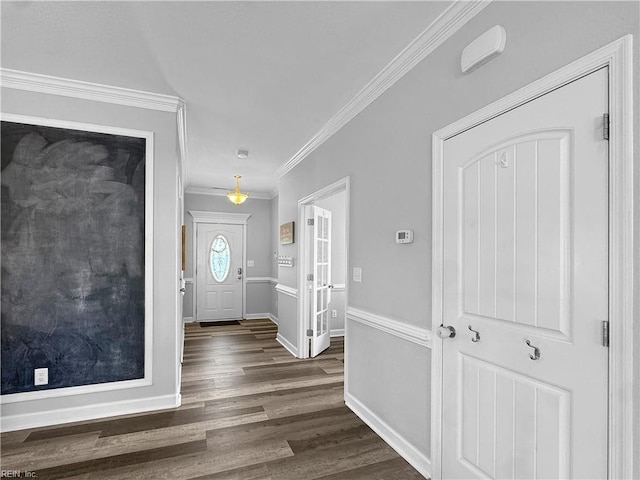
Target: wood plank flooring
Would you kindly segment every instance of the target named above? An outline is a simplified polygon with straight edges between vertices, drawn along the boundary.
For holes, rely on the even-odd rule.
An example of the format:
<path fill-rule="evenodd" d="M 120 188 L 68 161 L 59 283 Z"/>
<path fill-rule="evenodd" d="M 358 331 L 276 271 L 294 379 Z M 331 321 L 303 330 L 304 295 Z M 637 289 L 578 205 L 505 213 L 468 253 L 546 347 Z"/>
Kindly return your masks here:
<path fill-rule="evenodd" d="M 343 366 L 344 354 L 342 338 L 332 339 L 330 348 L 314 359 L 303 360 L 295 359 L 275 341 L 277 327 L 269 320 L 242 320 L 239 325 L 207 326 L 189 323 L 186 327 L 182 383 L 182 406 L 177 409 L 7 433 L 0 435 L 2 469 L 35 473 L 38 479 L 133 479 L 300 480 L 314 479 L 337 480 L 409 480 L 424 479 L 343 404 Z"/>

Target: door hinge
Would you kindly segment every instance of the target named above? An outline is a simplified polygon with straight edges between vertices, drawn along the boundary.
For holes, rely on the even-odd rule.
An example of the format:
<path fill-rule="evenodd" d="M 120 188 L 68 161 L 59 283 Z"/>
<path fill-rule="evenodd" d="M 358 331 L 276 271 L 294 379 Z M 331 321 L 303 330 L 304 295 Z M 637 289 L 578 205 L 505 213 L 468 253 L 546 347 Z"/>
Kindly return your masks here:
<path fill-rule="evenodd" d="M 307 219 L 307 225 L 310 226 L 314 226 L 315 222 L 313 218 L 309 218 L 311 219 Z"/>
<path fill-rule="evenodd" d="M 605 347 L 609 347 L 609 321 L 602 321 L 602 345 Z"/>
<path fill-rule="evenodd" d="M 312 337 L 313 335 L 313 330 L 311 329 L 307 329 L 306 333 L 308 337 Z"/>
<path fill-rule="evenodd" d="M 609 140 L 610 136 L 610 120 L 609 115 L 610 114 L 607 113 L 603 114 L 603 139 L 605 140 Z"/>
<path fill-rule="evenodd" d="M 307 278 L 308 281 L 313 281 L 314 279 L 314 274 L 308 274 L 306 278 Z"/>

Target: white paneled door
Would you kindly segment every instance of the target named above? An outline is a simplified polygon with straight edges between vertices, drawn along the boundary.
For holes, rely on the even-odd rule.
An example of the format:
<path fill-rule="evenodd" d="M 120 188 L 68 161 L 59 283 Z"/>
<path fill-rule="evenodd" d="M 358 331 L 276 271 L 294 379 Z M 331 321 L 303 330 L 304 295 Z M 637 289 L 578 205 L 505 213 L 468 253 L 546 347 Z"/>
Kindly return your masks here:
<path fill-rule="evenodd" d="M 329 305 L 332 285 L 331 284 L 331 212 L 316 206 L 309 206 L 310 216 L 313 220 L 313 244 L 311 249 L 313 273 L 309 280 L 311 299 L 310 303 L 311 313 L 311 343 L 310 356 L 315 357 L 330 346 Z"/>
<path fill-rule="evenodd" d="M 608 321 L 608 142 L 603 139 L 602 118 L 608 110 L 608 71 L 601 69 L 444 142 L 444 217 L 443 324 L 438 333 L 443 339 L 442 478 L 603 479 L 607 477 L 608 348 L 603 346 L 603 321 Z"/>
<path fill-rule="evenodd" d="M 196 316 L 198 321 L 234 320 L 243 318 L 243 225 L 236 225 L 199 223 L 197 227 L 197 244 L 196 301 L 197 309 Z"/>

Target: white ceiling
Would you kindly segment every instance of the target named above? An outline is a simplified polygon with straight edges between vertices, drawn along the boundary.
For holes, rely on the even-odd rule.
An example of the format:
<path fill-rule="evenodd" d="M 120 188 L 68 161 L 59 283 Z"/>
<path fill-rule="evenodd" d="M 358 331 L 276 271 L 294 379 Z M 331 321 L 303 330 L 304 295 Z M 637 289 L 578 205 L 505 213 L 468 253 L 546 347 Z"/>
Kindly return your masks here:
<path fill-rule="evenodd" d="M 2 67 L 158 93 L 176 95 L 186 100 L 189 164 L 186 186 L 233 188 L 233 174 L 242 174 L 241 190 L 252 192 L 274 192 L 277 185 L 276 170 L 285 163 L 379 72 L 435 19 L 451 3 L 424 1 L 367 1 L 345 2 L 314 1 L 232 2 L 205 1 L 189 2 L 2 2 Z M 250 150 L 249 159 L 241 160 L 234 155 L 239 147 Z"/>

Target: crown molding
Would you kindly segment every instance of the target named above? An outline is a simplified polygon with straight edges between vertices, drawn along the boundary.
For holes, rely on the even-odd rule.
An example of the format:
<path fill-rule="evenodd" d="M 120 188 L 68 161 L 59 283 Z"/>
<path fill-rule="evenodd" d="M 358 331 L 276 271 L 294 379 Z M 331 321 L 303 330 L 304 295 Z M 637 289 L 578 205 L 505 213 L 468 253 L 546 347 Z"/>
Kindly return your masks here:
<path fill-rule="evenodd" d="M 207 195 L 214 196 L 218 196 L 227 197 L 228 190 L 218 188 L 198 187 L 189 186 L 185 188 L 185 193 L 190 194 Z M 267 192 L 250 192 L 249 195 L 248 200 L 254 199 L 265 200 L 270 200 L 274 197 L 271 193 Z"/>
<path fill-rule="evenodd" d="M 174 96 L 154 93 L 100 84 L 65 78 L 27 72 L 4 68 L 0 68 L 0 87 L 76 98 L 120 105 L 177 113 L 184 110 L 185 103 L 181 98 Z"/>
<path fill-rule="evenodd" d="M 276 171 L 276 175 L 279 179 L 284 176 L 375 100 L 388 89 L 489 4 L 492 0 L 478 0 L 466 1 L 456 0 L 417 37 L 385 67 L 350 101 L 337 113 L 296 153 Z"/>

